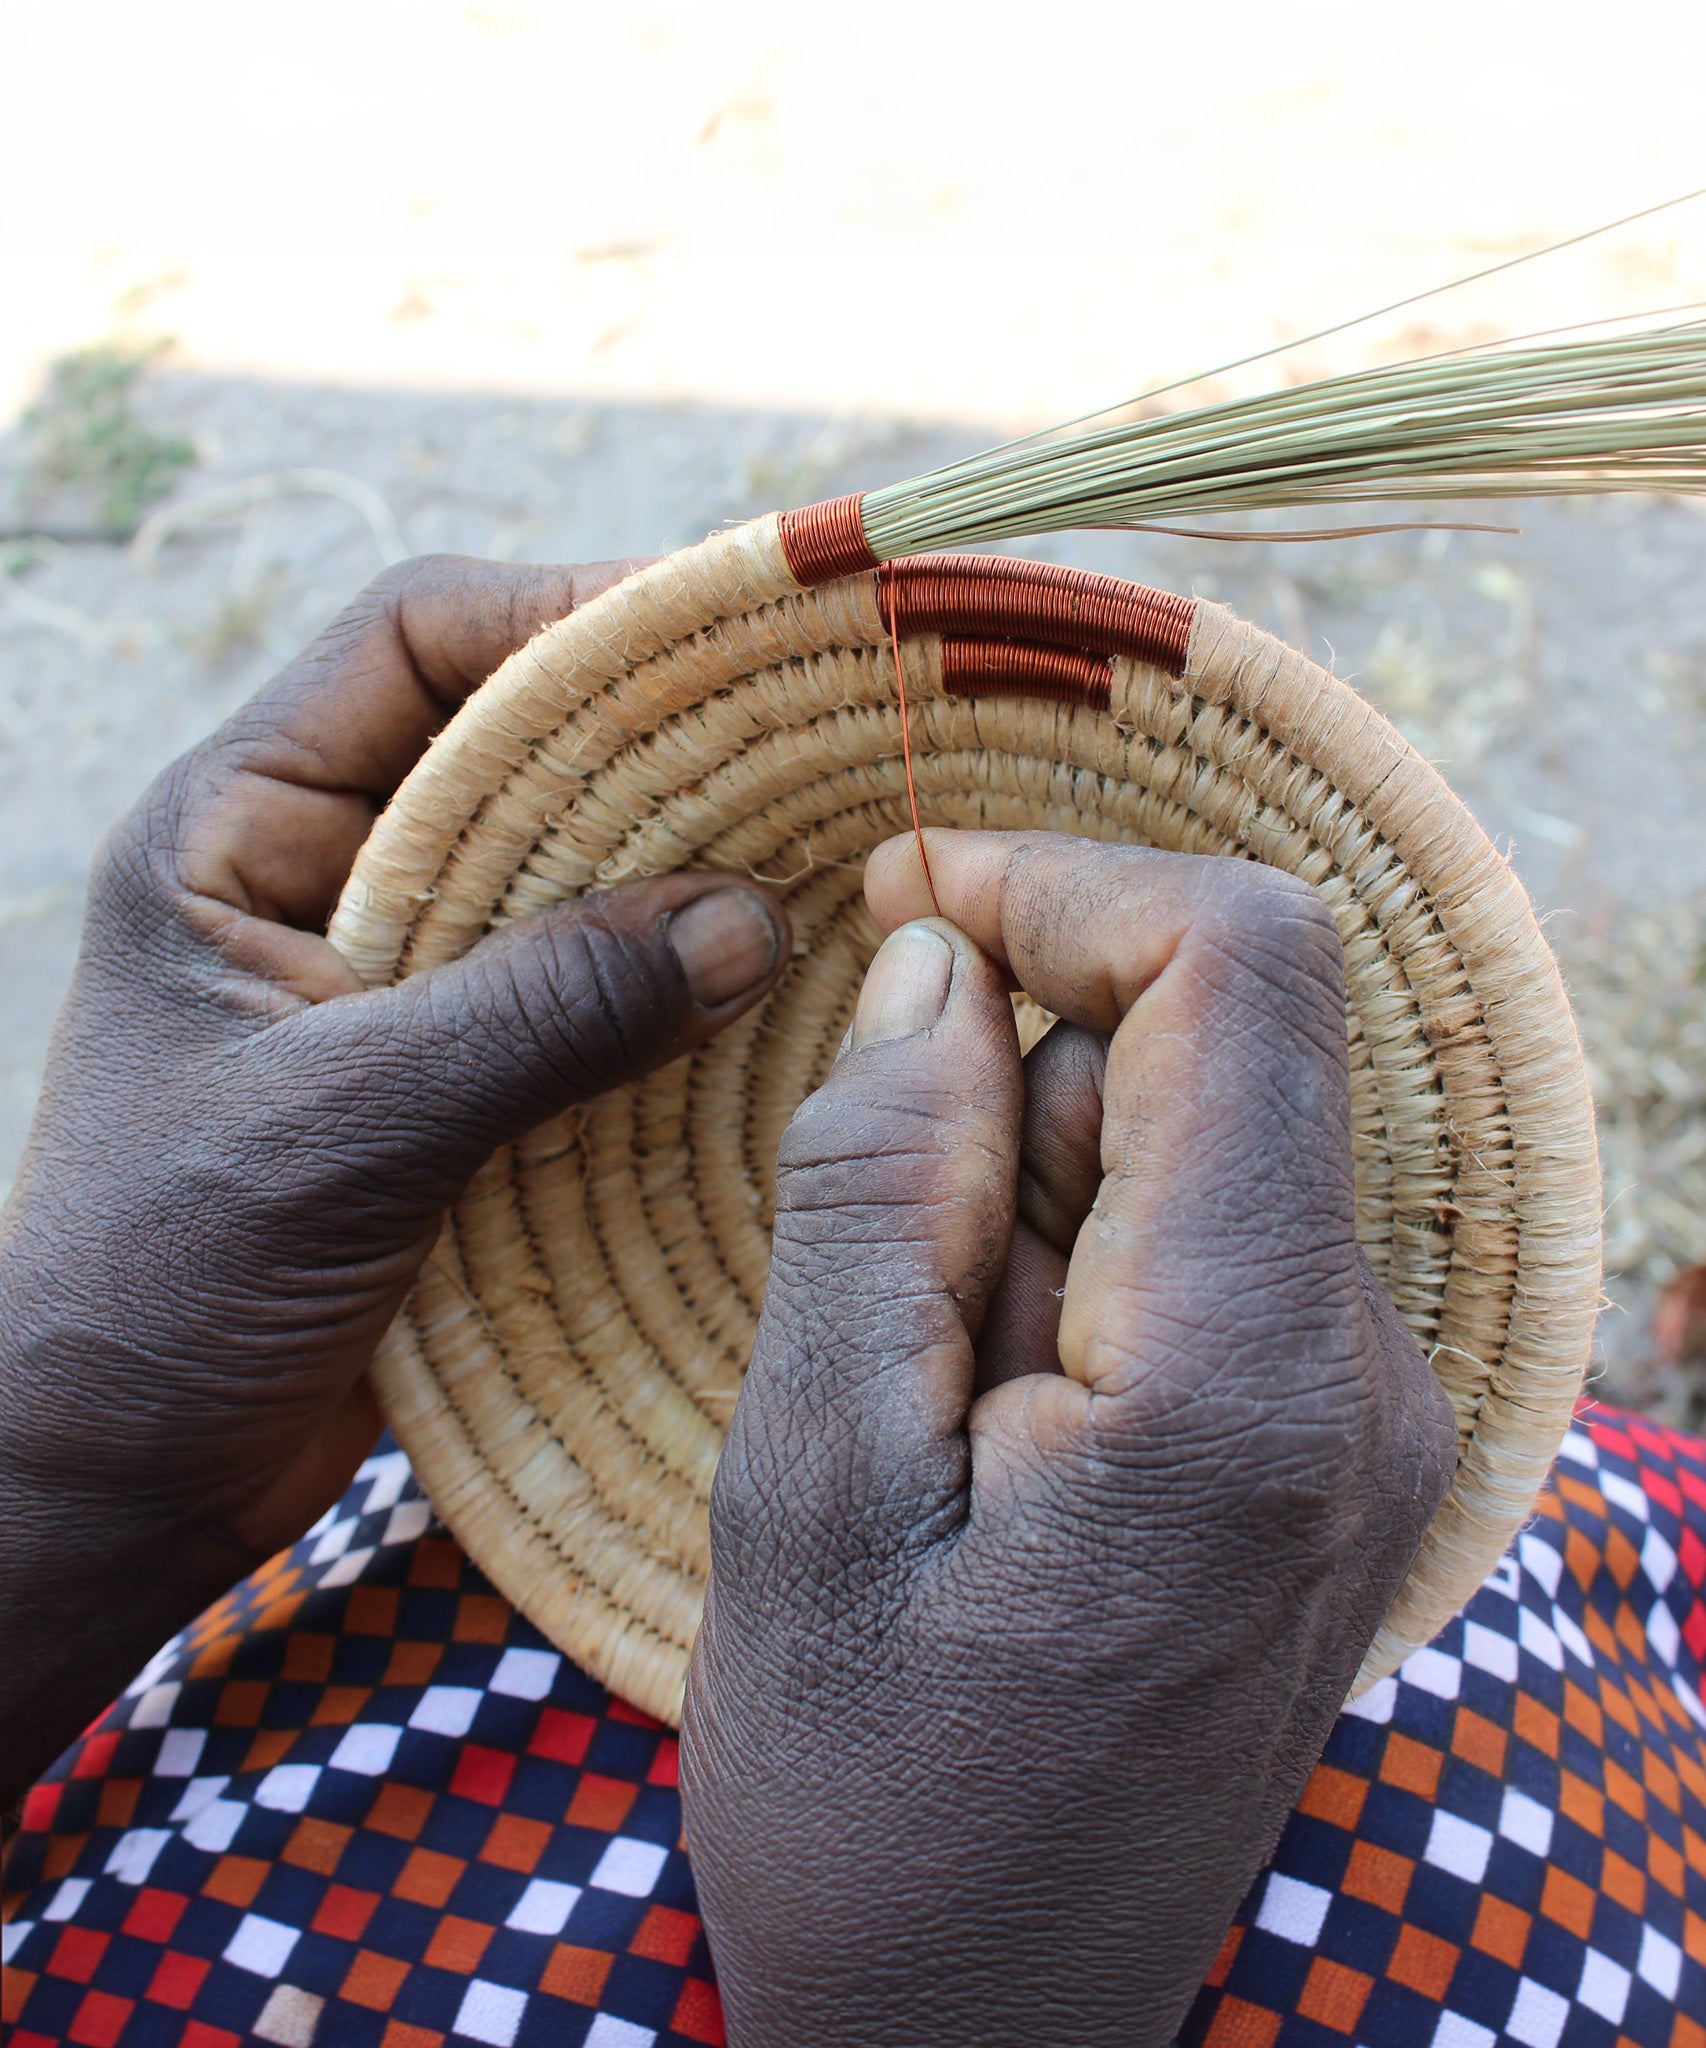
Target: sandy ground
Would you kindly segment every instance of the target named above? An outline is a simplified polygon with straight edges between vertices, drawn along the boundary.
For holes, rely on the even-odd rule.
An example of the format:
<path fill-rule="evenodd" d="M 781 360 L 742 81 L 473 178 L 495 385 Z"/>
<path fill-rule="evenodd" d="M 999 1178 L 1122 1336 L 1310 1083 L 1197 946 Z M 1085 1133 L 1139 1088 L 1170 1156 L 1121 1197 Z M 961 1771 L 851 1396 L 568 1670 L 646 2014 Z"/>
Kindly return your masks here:
<path fill-rule="evenodd" d="M 95 516 L 88 493 L 30 494 L 40 439 L 0 434 L 0 850 L 0 1181 L 21 1145 L 98 835 L 154 772 L 247 694 L 398 547 L 558 559 L 665 550 L 742 514 L 912 473 L 995 437 L 1266 346 L 1695 183 L 1706 17 L 1664 7 L 682 8 L 15 2 L 5 12 L 0 239 L 21 293 L 0 345 L 0 405 L 16 416 L 57 354 L 105 338 L 179 337 L 137 401 L 147 431 L 186 436 L 195 459 L 171 478 L 172 502 L 281 472 L 330 471 L 333 486 L 186 523 L 146 566 L 119 542 L 74 538 Z M 1617 1309 L 1604 1324 L 1608 1391 L 1698 1415 L 1701 1395 L 1651 1364 L 1643 1332 L 1652 1286 L 1706 1248 L 1706 1047 L 1700 1027 L 1706 864 L 1706 524 L 1694 505 L 1629 501 L 1518 507 L 1521 537 L 1429 533 L 1289 548 L 1079 535 L 1041 552 L 1225 600 L 1354 678 L 1442 768 L 1519 865 L 1576 982 L 1604 1097 Z M 1706 298 L 1706 204 L 1214 384 L 1224 390 L 1488 335 Z"/>

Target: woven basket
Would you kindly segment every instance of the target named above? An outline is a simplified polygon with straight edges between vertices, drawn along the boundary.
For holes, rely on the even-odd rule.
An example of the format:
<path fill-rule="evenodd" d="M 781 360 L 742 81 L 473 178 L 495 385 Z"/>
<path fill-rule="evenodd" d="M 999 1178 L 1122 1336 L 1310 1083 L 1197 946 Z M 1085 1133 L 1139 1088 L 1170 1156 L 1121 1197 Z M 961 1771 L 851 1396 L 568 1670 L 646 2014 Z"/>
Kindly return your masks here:
<path fill-rule="evenodd" d="M 903 645 L 920 811 L 928 824 L 1051 830 L 1271 863 L 1311 881 L 1332 908 L 1346 949 L 1359 1237 L 1454 1403 L 1461 1429 L 1457 1480 L 1358 1678 L 1368 1685 L 1437 1632 L 1493 1565 L 1528 1512 L 1567 1424 L 1583 1373 L 1599 1290 L 1598 1182 L 1589 1091 L 1560 978 L 1519 883 L 1436 773 L 1344 683 L 1221 608 L 1039 564 L 947 555 L 862 568 L 833 507 L 760 520 L 655 564 L 532 639 L 469 701 L 400 790 L 363 849 L 330 931 L 370 985 L 452 960 L 493 927 L 580 891 L 697 863 L 764 877 L 786 894 L 797 957 L 769 998 L 712 1044 L 641 1083 L 546 1125 L 494 1157 L 459 1204 L 374 1366 L 385 1409 L 441 1515 L 497 1585 L 564 1650 L 634 1704 L 675 1720 L 708 1569 L 708 1491 L 754 1335 L 768 1264 L 774 1150 L 787 1120 L 833 1059 L 879 936 L 860 897 L 865 854 L 909 825 L 890 627 Z"/>

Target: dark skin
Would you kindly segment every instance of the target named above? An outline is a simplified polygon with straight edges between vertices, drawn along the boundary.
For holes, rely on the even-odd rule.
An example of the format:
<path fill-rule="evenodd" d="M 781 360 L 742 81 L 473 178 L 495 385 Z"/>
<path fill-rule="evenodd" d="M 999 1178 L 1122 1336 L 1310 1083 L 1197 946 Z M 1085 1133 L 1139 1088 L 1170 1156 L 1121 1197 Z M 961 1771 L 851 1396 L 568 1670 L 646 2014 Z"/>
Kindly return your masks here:
<path fill-rule="evenodd" d="M 1450 1474 L 1451 1418 L 1353 1242 L 1341 968 L 1330 923 L 1310 892 L 1257 869 L 1031 835 L 935 834 L 938 923 L 907 842 L 874 856 L 866 892 L 891 938 L 867 983 L 850 1046 L 783 1143 L 772 1286 L 713 1506 L 713 1585 L 684 1727 L 684 1807 L 735 2046 L 1166 2042 L 1295 1795 Z M 15 1796 L 179 1625 L 310 1524 L 340 1493 L 378 1426 L 362 1372 L 456 1195 L 496 1143 L 699 1044 L 766 991 L 788 955 L 785 919 L 759 888 L 685 873 L 559 907 L 394 990 L 362 991 L 321 933 L 371 818 L 463 695 L 532 631 L 620 574 L 434 560 L 392 571 L 259 698 L 155 785 L 104 848 L 40 1112 L 0 1241 L 0 1746 Z M 1016 982 L 1067 1019 L 1022 1063 L 1006 991 Z"/>
<path fill-rule="evenodd" d="M 771 1279 L 753 1358 L 713 1496 L 713 1584 L 687 1690 L 682 1783 L 700 1896 L 740 2048 L 1170 2043 L 1239 1900 L 1276 1839 L 1451 1475 L 1456 1437 L 1443 1395 L 1359 1252 L 1354 1233 L 1343 969 L 1331 919 L 1313 891 L 1267 869 L 1039 835 L 929 834 L 938 921 L 910 843 L 891 841 L 871 858 L 865 892 L 890 936 L 867 978 L 849 1047 L 782 1141 Z M 1022 1066 L 1007 990 L 1014 981 L 1064 1019 Z"/>
<path fill-rule="evenodd" d="M 464 696 L 535 629 L 616 580 L 625 564 L 559 570 L 430 558 L 386 574 L 248 706 L 155 783 L 105 843 L 92 876 L 82 953 L 52 1044 L 42 1102 L 0 1239 L 0 1749 L 8 1796 L 24 1788 L 163 1641 L 221 1591 L 298 1535 L 341 1494 L 381 1426 L 364 1369 L 434 1240 L 442 1211 L 498 1143 L 703 1041 L 765 991 L 788 957 L 787 921 L 757 888 L 730 889 L 728 876 L 680 875 L 569 905 L 491 938 L 454 967 L 369 993 L 321 934 L 372 818 Z"/>

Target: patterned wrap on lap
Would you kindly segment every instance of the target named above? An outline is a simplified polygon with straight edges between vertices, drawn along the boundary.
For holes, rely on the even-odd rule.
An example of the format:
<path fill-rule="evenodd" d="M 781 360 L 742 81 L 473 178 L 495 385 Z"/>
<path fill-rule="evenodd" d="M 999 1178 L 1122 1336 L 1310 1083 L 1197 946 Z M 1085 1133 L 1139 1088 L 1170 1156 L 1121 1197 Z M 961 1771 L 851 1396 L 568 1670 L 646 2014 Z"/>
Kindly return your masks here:
<path fill-rule="evenodd" d="M 860 897 L 864 856 L 909 823 L 890 624 L 902 640 L 920 813 L 926 824 L 1055 831 L 1277 864 L 1314 884 L 1333 911 L 1346 950 L 1359 1235 L 1393 1300 L 1427 1351 L 1460 1419 L 1458 1478 L 1358 1678 L 1371 1685 L 1455 1614 L 1530 1511 L 1581 1384 L 1599 1293 L 1599 1194 L 1590 1094 L 1559 974 L 1518 881 L 1438 775 L 1349 686 L 1222 608 L 1039 564 L 958 557 L 950 594 L 984 589 L 982 606 L 927 615 L 905 600 L 955 557 L 869 567 L 803 588 L 772 515 L 656 563 L 535 636 L 468 702 L 399 791 L 358 859 L 330 935 L 373 986 L 457 957 L 492 927 L 579 892 L 691 864 L 762 876 L 785 893 L 798 954 L 773 995 L 706 1049 L 499 1152 L 458 1207 L 375 1368 L 387 1414 L 446 1521 L 494 1581 L 558 1644 L 622 1696 L 676 1719 L 707 1570 L 709 1485 L 753 1337 L 767 1269 L 774 1150 L 788 1118 L 834 1058 L 878 935 Z"/>
<path fill-rule="evenodd" d="M 173 1640 L 29 1795 L 0 1890 L 5 1927 L 0 2033 L 9 2048 L 242 2048 L 444 2048 L 445 2038 L 556 2048 L 725 2048 L 726 2034 L 682 1836 L 676 1741 L 561 1658 L 434 1526 L 402 1453 L 382 1446 L 325 1520 Z M 1706 1442 L 1586 1403 L 1527 1526 L 1457 1619 L 1343 1712 L 1274 1852 L 1228 1929 L 1177 2048 L 1491 2048 L 1706 2048 Z M 1085 1811 L 1114 1796 L 1092 1781 Z"/>

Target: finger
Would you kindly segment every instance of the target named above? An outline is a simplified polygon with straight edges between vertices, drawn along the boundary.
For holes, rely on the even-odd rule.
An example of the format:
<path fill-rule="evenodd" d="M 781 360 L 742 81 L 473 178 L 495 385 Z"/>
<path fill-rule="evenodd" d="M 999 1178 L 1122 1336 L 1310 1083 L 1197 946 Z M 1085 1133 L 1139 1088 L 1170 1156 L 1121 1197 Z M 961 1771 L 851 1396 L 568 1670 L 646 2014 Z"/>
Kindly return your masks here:
<path fill-rule="evenodd" d="M 1059 1375 L 1058 1334 L 1069 1261 L 1024 1220 L 1016 1217 L 1008 1255 L 1000 1281 L 993 1294 L 975 1344 L 974 1396 L 980 1396 L 998 1386 L 1036 1374 Z"/>
<path fill-rule="evenodd" d="M 388 988 L 340 998 L 291 1017 L 260 1058 L 284 1053 L 309 1094 L 302 1124 L 338 1153 L 332 1173 L 347 1172 L 394 1211 L 432 1215 L 454 1196 L 495 1147 L 570 1106 L 632 1081 L 708 1039 L 770 988 L 789 958 L 789 927 L 781 908 L 754 884 L 701 872 L 684 873 L 588 895 L 519 922 L 482 942 L 461 960 Z"/>
<path fill-rule="evenodd" d="M 1031 1050 L 1024 1063 L 1026 1098 L 1021 1144 L 1018 1207 L 1019 1216 L 1058 1253 L 1068 1256 L 1100 1189 L 1103 1086 L 1109 1044 L 1104 1036 L 1063 1020 Z"/>
<path fill-rule="evenodd" d="M 1031 1373 L 1060 1373 L 1057 1338 L 1070 1254 L 1079 1229 L 1094 1203 L 1101 1181 L 1102 1078 L 1106 1059 L 1105 1039 L 1062 1021 L 1024 1058 L 1025 1098 L 1020 1150 L 1016 1217 L 1009 1256 L 977 1340 L 977 1393 Z"/>
<path fill-rule="evenodd" d="M 966 1534 L 1009 1528 L 1016 1508 L 1065 1556 L 1083 1539 L 1104 1566 L 1109 1538 L 1137 1533 L 1150 1554 L 1241 1597 L 1291 1568 L 1305 1603 L 1293 1622 L 1318 1634 L 1328 1686 L 1346 1680 L 1407 1567 L 1450 1478 L 1454 1437 L 1426 1359 L 1374 1282 L 1355 1240 L 1344 977 L 1336 930 L 1322 900 L 1301 884 L 1251 863 L 1191 858 L 1046 836 L 934 833 L 929 850 L 940 902 L 1038 1002 L 1087 1027 L 1112 1031 L 1103 1083 L 1102 1185 L 1072 1249 L 1058 1338 L 1062 1377 L 1034 1373 L 992 1385 L 969 1422 L 977 1481 Z M 872 862 L 866 888 L 881 922 L 905 915 L 916 890 L 912 848 L 889 845 Z M 1280 1612 L 1265 1593 L 1264 1627 Z"/>
<path fill-rule="evenodd" d="M 822 1555 L 841 1554 L 873 1514 L 907 1527 L 946 1510 L 967 1480 L 964 1424 L 973 1389 L 973 1338 L 1006 1259 L 1012 1220 L 1022 1086 L 1017 1036 L 1005 984 L 984 956 L 949 924 L 913 923 L 890 937 L 871 964 L 848 1045 L 823 1086 L 798 1110 L 779 1148 L 774 1246 L 763 1316 L 719 1483 L 724 1525 L 766 1519 L 778 1500 L 821 1524 Z"/>
<path fill-rule="evenodd" d="M 1152 1396 L 1194 1400 L 1213 1382 L 1284 1392 L 1288 1372 L 1327 1371 L 1365 1321 L 1356 1275 L 1342 964 L 1332 919 L 1313 890 L 1268 868 L 1046 836 L 936 832 L 929 849 L 939 901 L 1042 1004 L 1091 1028 L 1114 1030 L 1106 1067 L 1102 1189 L 1073 1254 L 1059 1337 L 1066 1372 L 1109 1392 L 1146 1377 Z M 866 888 L 880 920 L 902 913 L 915 887 L 904 850 L 890 843 L 873 857 Z"/>
<path fill-rule="evenodd" d="M 404 563 L 382 575 L 309 647 L 199 749 L 174 785 L 178 814 L 169 821 L 181 875 L 192 891 L 265 919 L 316 931 L 322 927 L 375 815 L 461 701 L 543 625 L 564 616 L 628 572 L 633 564 L 613 563 L 581 568 L 507 564 L 436 555 Z"/>
<path fill-rule="evenodd" d="M 1055 834 L 933 830 L 926 835 L 942 913 L 961 925 L 1038 1003 L 1094 1031 L 1110 1032 L 1168 961 L 1226 864 L 1136 847 L 1098 844 Z M 868 903 L 885 930 L 916 914 L 929 893 L 914 840 L 893 839 L 878 847 L 868 861 L 865 884 Z"/>

